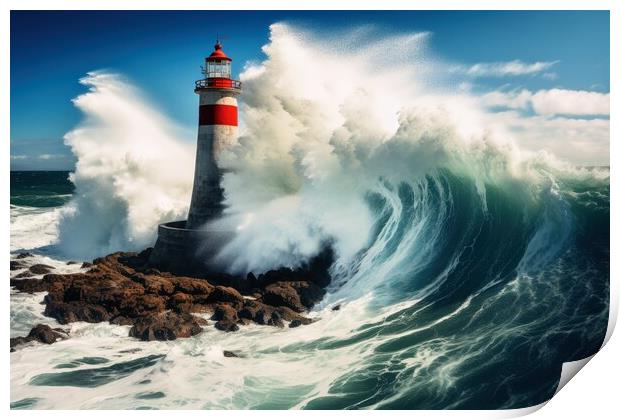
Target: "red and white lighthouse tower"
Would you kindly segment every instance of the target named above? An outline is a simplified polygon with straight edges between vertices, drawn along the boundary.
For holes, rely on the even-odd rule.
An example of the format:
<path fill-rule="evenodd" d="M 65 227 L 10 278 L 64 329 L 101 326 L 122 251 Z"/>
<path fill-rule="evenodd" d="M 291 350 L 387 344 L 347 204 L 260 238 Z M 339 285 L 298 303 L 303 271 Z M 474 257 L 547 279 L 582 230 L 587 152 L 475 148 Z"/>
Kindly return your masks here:
<path fill-rule="evenodd" d="M 158 228 L 158 237 L 149 258 L 150 265 L 165 270 L 181 274 L 204 275 L 208 273 L 221 273 L 223 269 L 217 262 L 215 257 L 224 245 L 234 236 L 234 232 L 208 225 L 208 222 L 221 215 L 223 208 L 223 191 L 220 184 L 222 174 L 218 164 L 219 154 L 237 140 L 237 102 L 236 97 L 241 91 L 241 83 L 231 78 L 231 59 L 222 51 L 222 45 L 217 41 L 213 52 L 205 59 L 204 78 L 195 82 L 195 91 L 199 96 L 199 121 L 194 180 L 191 202 L 187 220 L 174 221 L 160 224 Z"/>
<path fill-rule="evenodd" d="M 227 56 L 222 49 L 222 45 L 217 41 L 214 47 L 214 51 L 205 60 L 205 65 L 203 69 L 204 79 L 196 81 L 194 90 L 199 96 L 199 122 L 194 182 L 191 203 L 186 226 L 187 229 L 199 229 L 206 223 L 221 214 L 223 196 L 220 184 L 221 174 L 217 164 L 220 153 L 236 141 L 238 121 L 236 96 L 241 92 L 241 83 L 231 78 L 231 69 L 232 59 Z"/>

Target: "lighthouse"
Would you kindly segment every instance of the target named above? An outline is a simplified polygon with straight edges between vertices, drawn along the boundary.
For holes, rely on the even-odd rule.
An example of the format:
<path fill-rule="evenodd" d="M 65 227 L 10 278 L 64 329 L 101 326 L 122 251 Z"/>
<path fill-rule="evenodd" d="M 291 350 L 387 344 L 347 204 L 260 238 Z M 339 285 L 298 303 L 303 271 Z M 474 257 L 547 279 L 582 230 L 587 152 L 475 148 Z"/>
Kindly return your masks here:
<path fill-rule="evenodd" d="M 236 98 L 241 92 L 241 83 L 232 78 L 232 59 L 225 54 L 218 39 L 214 47 L 214 51 L 206 58 L 202 71 L 204 78 L 195 82 L 194 91 L 199 96 L 199 113 L 195 168 L 192 195 L 187 220 L 174 221 L 159 225 L 157 240 L 149 258 L 149 263 L 161 269 L 183 274 L 209 274 L 223 272 L 216 259 L 217 254 L 235 232 L 215 228 L 208 223 L 221 216 L 223 209 L 223 191 L 220 184 L 222 173 L 218 165 L 220 154 L 237 140 L 238 115 Z"/>
<path fill-rule="evenodd" d="M 207 222 L 221 215 L 223 196 L 220 184 L 221 174 L 217 164 L 220 153 L 236 141 L 238 121 L 236 96 L 241 92 L 241 83 L 231 78 L 231 68 L 232 60 L 224 52 L 218 40 L 214 47 L 214 51 L 205 59 L 205 65 L 203 69 L 204 79 L 196 81 L 194 90 L 199 96 L 199 121 L 195 169 L 192 197 L 186 228 L 191 229 L 199 229 Z"/>

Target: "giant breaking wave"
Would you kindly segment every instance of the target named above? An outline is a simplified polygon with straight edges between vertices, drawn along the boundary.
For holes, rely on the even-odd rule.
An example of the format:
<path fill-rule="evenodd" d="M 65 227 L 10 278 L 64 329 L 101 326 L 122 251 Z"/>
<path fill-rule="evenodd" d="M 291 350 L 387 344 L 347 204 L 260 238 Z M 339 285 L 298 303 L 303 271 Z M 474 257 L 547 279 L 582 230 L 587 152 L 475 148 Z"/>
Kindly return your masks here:
<path fill-rule="evenodd" d="M 294 267 L 315 255 L 329 243 L 336 252 L 331 290 L 317 310 L 325 312 L 335 303 L 343 304 L 348 323 L 318 322 L 306 338 L 276 341 L 282 356 L 276 367 L 296 366 L 292 355 L 303 354 L 308 375 L 296 379 L 274 373 L 283 390 L 284 406 L 314 408 L 515 408 L 548 400 L 557 385 L 562 362 L 588 356 L 598 349 L 606 333 L 609 273 L 609 170 L 576 168 L 546 154 L 521 151 L 475 96 L 454 88 L 442 78 L 426 47 L 429 34 L 419 33 L 371 41 L 366 29 L 340 34 L 337 41 L 315 40 L 310 34 L 285 24 L 274 24 L 264 62 L 247 65 L 240 77 L 244 85 L 241 108 L 242 123 L 239 143 L 222 156 L 227 211 L 217 223 L 235 228 L 239 234 L 218 256 L 236 273 L 259 272 L 282 265 Z M 154 243 L 156 223 L 184 217 L 189 200 L 193 163 L 191 141 L 179 139 L 178 131 L 117 76 L 95 72 L 83 80 L 91 90 L 74 101 L 88 118 L 65 138 L 79 160 L 75 173 L 76 197 L 59 222 L 59 247 L 68 255 L 90 257 L 117 250 L 138 250 Z M 162 383 L 168 395 L 179 393 Z"/>

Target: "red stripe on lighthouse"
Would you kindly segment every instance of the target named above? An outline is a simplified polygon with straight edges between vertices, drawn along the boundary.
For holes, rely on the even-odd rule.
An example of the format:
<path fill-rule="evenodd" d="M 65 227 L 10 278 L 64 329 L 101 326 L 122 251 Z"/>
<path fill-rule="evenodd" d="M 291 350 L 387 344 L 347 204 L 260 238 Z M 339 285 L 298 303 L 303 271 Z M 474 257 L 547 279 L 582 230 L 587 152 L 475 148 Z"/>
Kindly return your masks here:
<path fill-rule="evenodd" d="M 214 105 L 200 105 L 199 110 L 199 125 L 223 125 L 236 126 L 238 125 L 237 112 L 237 107 L 232 105 L 226 105 L 216 104 Z"/>

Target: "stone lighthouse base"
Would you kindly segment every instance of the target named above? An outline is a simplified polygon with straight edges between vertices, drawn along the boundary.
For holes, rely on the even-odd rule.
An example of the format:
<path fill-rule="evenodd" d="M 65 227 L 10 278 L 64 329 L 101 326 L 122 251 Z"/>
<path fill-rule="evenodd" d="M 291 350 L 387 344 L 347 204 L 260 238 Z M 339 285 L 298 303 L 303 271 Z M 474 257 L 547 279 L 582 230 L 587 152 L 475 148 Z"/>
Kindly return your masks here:
<path fill-rule="evenodd" d="M 159 224 L 158 229 L 158 238 L 149 258 L 149 265 L 157 268 L 162 271 L 168 271 L 178 275 L 205 276 L 225 273 L 225 268 L 216 262 L 217 254 L 227 242 L 232 239 L 234 232 L 230 231 L 207 229 L 186 229 L 186 220 Z"/>

